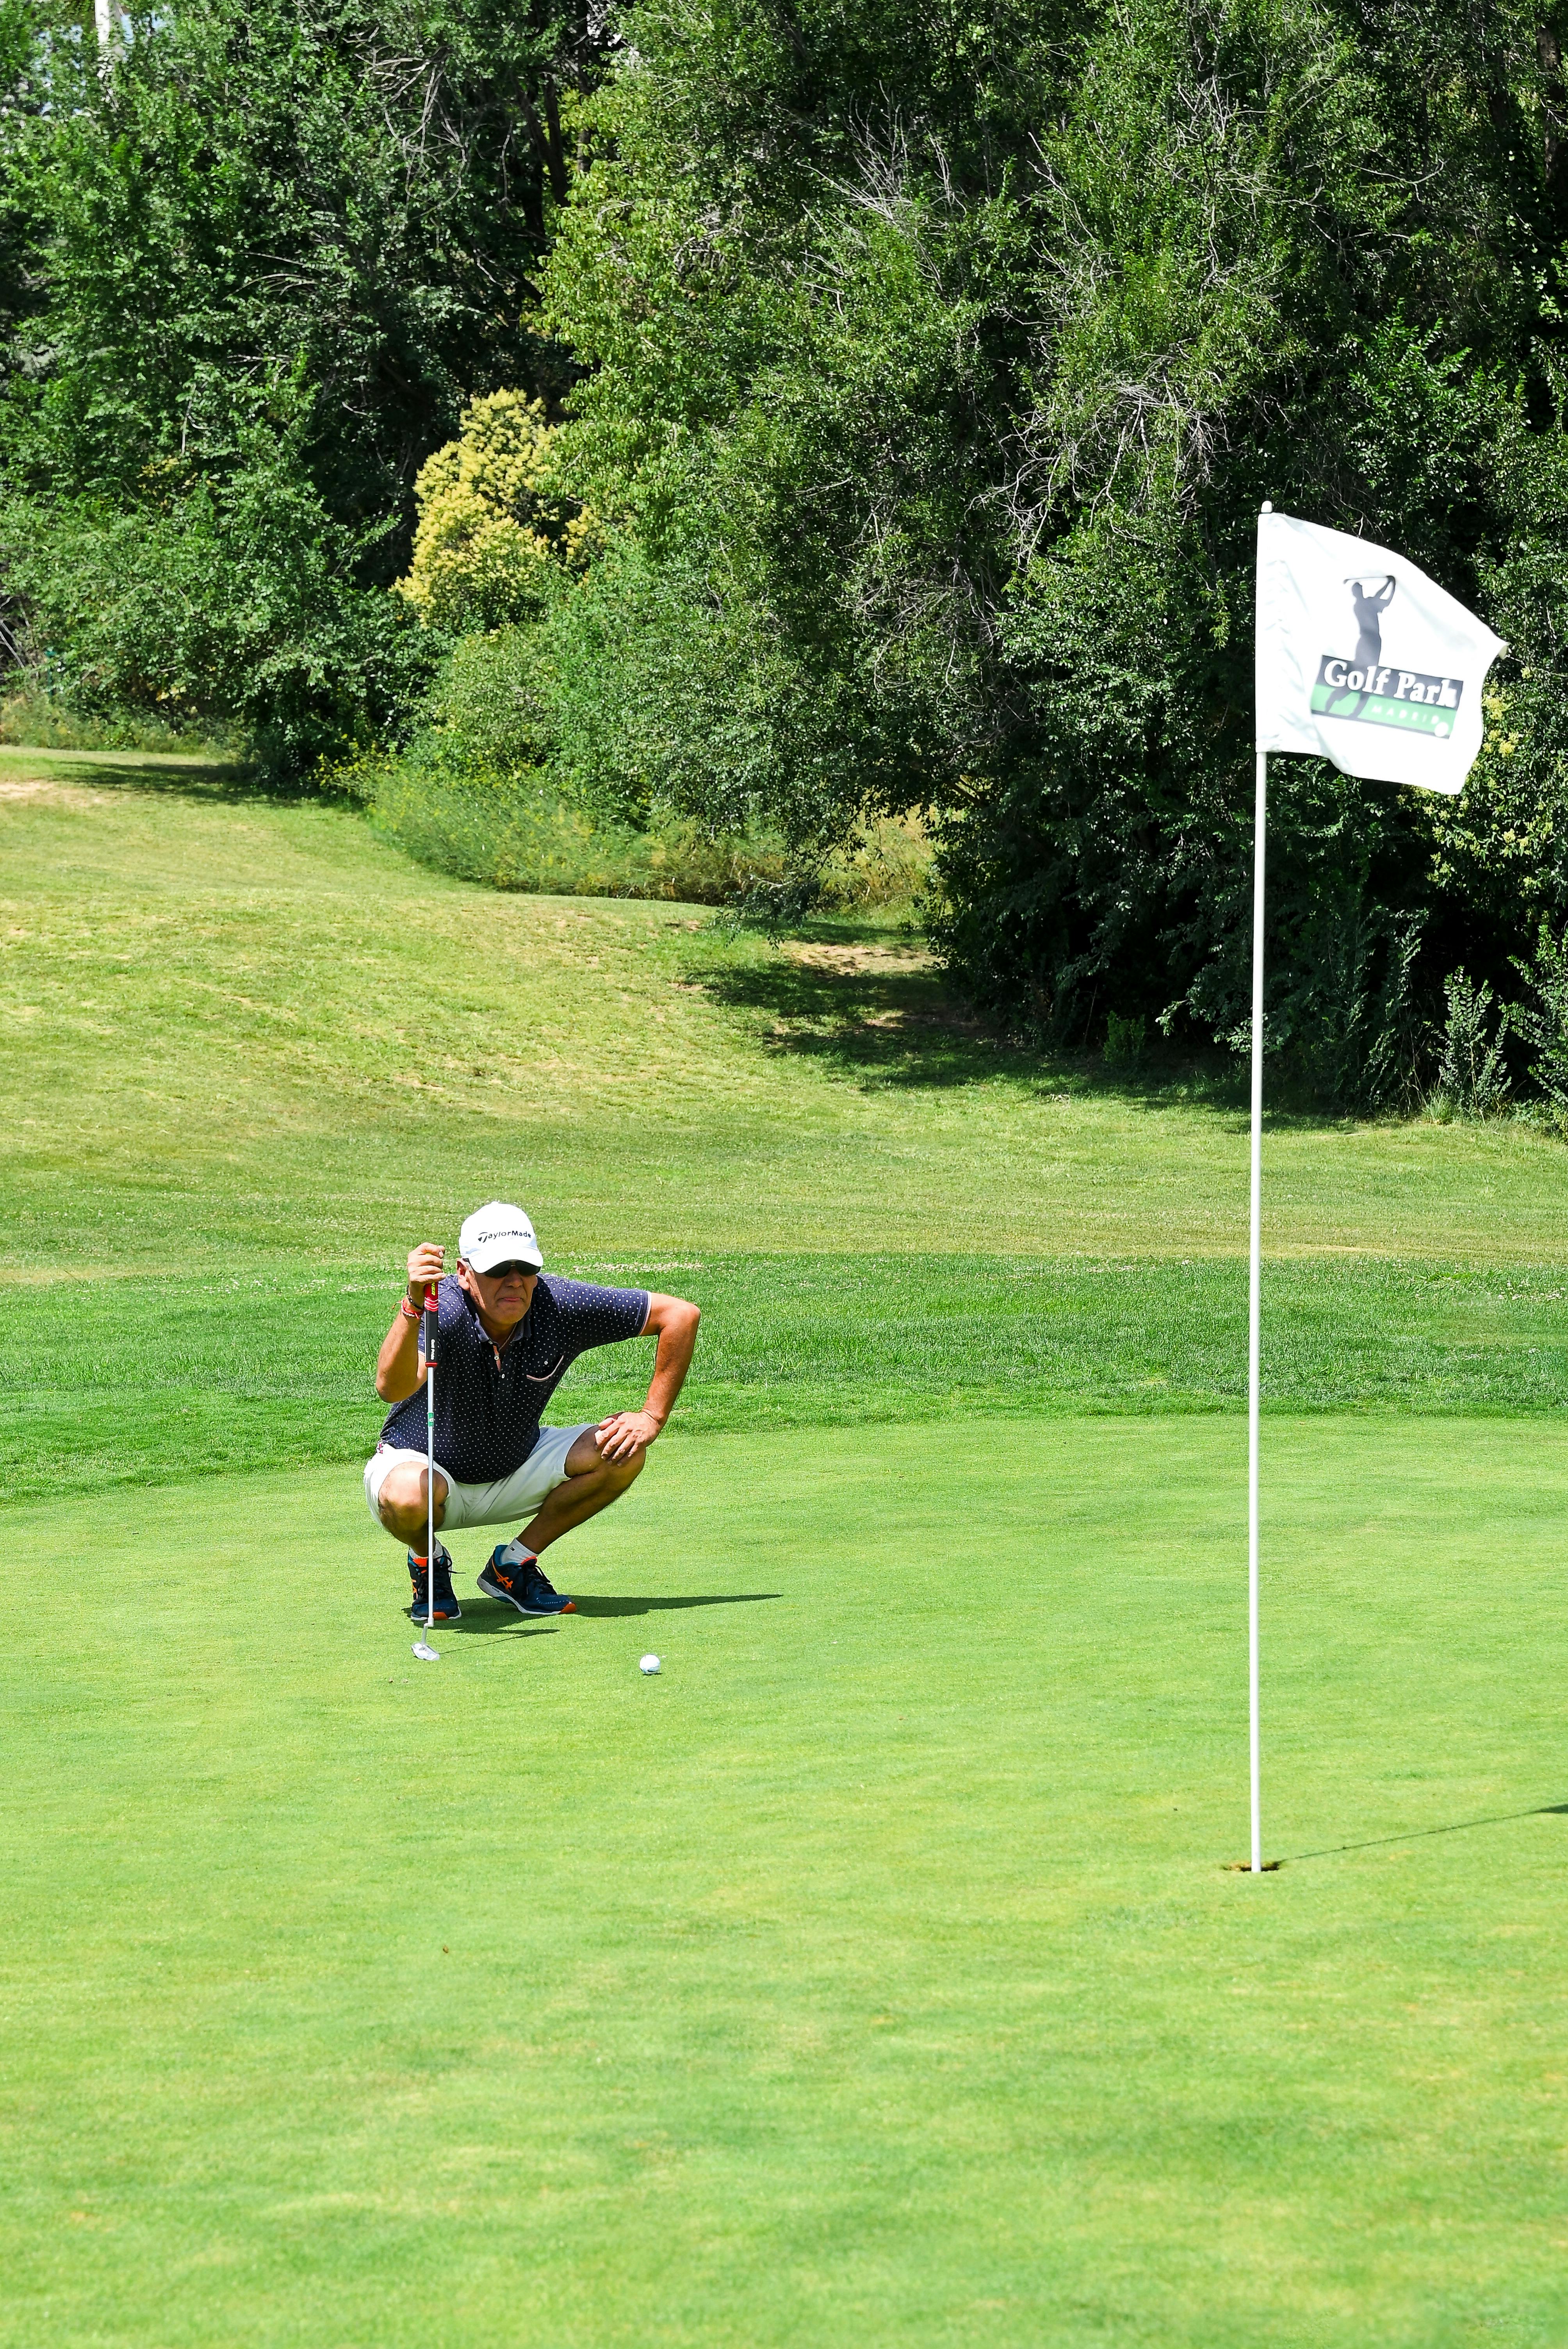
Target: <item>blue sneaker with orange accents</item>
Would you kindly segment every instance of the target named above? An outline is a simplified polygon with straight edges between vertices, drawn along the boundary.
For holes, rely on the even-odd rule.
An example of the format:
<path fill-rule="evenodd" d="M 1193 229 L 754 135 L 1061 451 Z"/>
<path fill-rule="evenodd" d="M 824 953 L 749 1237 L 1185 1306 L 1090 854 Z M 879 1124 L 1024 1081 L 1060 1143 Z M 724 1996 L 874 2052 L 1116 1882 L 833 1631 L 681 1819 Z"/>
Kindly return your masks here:
<path fill-rule="evenodd" d="M 575 1610 L 573 1599 L 557 1592 L 540 1568 L 537 1557 L 515 1541 L 497 1547 L 478 1579 L 478 1589 L 510 1605 L 523 1615 L 552 1616 Z"/>
<path fill-rule="evenodd" d="M 443 1544 L 437 1542 L 434 1580 L 434 1622 L 438 1623 L 460 1620 L 460 1611 L 451 1581 L 452 1561 Z M 412 1588 L 412 1602 L 407 1610 L 410 1619 L 420 1624 L 428 1623 L 430 1591 L 426 1559 L 409 1550 L 407 1557 Z"/>

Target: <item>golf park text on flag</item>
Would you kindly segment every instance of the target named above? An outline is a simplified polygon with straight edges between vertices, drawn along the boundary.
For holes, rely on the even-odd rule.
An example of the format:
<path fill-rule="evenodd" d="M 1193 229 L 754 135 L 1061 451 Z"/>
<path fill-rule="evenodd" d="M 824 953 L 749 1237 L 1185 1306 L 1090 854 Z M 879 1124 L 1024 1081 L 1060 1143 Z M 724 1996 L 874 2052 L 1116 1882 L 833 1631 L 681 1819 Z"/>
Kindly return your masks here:
<path fill-rule="evenodd" d="M 1481 690 L 1488 669 L 1505 644 L 1407 558 L 1357 538 L 1281 514 L 1264 512 L 1257 523 L 1256 749 L 1326 756 L 1344 773 L 1458 794 L 1480 746 L 1483 730 Z"/>

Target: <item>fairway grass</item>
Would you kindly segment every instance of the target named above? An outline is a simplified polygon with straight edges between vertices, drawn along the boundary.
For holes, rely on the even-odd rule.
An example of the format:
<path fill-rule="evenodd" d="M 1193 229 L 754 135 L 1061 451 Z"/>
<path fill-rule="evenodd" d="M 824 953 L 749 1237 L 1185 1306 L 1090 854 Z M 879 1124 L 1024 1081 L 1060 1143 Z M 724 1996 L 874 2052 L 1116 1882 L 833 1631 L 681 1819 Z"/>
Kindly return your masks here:
<path fill-rule="evenodd" d="M 627 1502 L 551 1557 L 583 1612 L 556 1626 L 521 1625 L 478 1600 L 428 1668 L 412 1660 L 398 1554 L 369 1521 L 354 1470 L 255 1475 L 10 1513 L 26 1603 L 8 1613 L 6 2275 L 0 2340 L 19 2349 L 217 2349 L 895 2344 L 1068 2349 L 1419 2349 L 1568 2337 L 1563 2166 L 1568 1747 L 1562 1719 L 1568 1449 L 1542 1422 L 1295 1419 L 1264 1429 L 1265 1844 L 1285 1865 L 1262 1880 L 1225 1871 L 1245 1849 L 1244 1432 L 1233 1420 L 1103 1420 L 670 1437 Z M 487 1537 L 454 1536 L 465 1605 Z"/>
<path fill-rule="evenodd" d="M 965 1027 L 911 939 L 849 923 L 776 946 L 689 907 L 501 895 L 415 868 L 341 808 L 223 795 L 204 769 L 92 767 L 86 783 L 29 771 L 0 768 L 0 1071 L 12 1105 L 4 1180 L 12 1233 L 8 1276 L 70 1280 L 119 1272 L 200 1274 L 403 1262 L 412 1230 L 449 1231 L 479 1195 L 521 1192 L 554 1256 L 850 1253 L 1181 1259 L 1245 1253 L 1246 1116 L 1162 1078 L 1118 1083 L 1009 1053 Z M 1273 1256 L 1408 1257 L 1470 1266 L 1568 1264 L 1568 1158 L 1561 1143 L 1518 1125 L 1363 1124 L 1281 1119 L 1268 1138 L 1265 1241 Z"/>
<path fill-rule="evenodd" d="M 230 771 L 181 761 L 0 751 L 0 1076 L 12 1106 L 1 1185 L 12 1379 L 0 1400 L 0 1490 L 8 1500 L 356 1455 L 377 1423 L 367 1371 L 415 1237 L 447 1237 L 482 1196 L 517 1196 L 533 1212 L 552 1266 L 693 1294 L 706 1330 L 681 1414 L 691 1427 L 879 1423 L 1028 1411 L 1234 1411 L 1244 1366 L 1245 1116 L 1171 1074 L 1120 1081 L 1010 1053 L 965 1023 L 912 936 L 892 925 L 823 924 L 775 945 L 690 907 L 500 895 L 414 868 L 342 807 L 267 800 Z M 1265 1393 L 1274 1407 L 1560 1413 L 1568 1404 L 1568 1150 L 1529 1129 L 1280 1119 L 1265 1151 Z M 575 1377 L 570 1402 L 583 1417 L 626 1400 L 627 1362 L 597 1360 Z"/>
<path fill-rule="evenodd" d="M 769 1255 L 553 1261 L 554 1269 L 591 1279 L 645 1283 L 691 1295 L 703 1309 L 702 1339 L 676 1423 L 698 1432 L 1112 1412 L 1234 1413 L 1245 1404 L 1246 1266 L 1221 1257 L 1178 1263 L 963 1257 Z M 59 1282 L 14 1283 L 6 1300 L 14 1385 L 0 1393 L 0 1478 L 13 1499 L 153 1484 L 240 1468 L 363 1459 L 383 1418 L 368 1375 L 398 1293 L 386 1268 L 343 1267 L 335 1273 L 93 1281 L 78 1296 L 91 1309 L 63 1309 Z M 1562 1272 L 1322 1257 L 1272 1263 L 1265 1285 L 1264 1396 L 1271 1409 L 1561 1415 L 1568 1409 L 1568 1329 Z M 589 1353 L 572 1369 L 552 1407 L 557 1421 L 587 1421 L 641 1402 L 652 1364 L 652 1343 Z"/>

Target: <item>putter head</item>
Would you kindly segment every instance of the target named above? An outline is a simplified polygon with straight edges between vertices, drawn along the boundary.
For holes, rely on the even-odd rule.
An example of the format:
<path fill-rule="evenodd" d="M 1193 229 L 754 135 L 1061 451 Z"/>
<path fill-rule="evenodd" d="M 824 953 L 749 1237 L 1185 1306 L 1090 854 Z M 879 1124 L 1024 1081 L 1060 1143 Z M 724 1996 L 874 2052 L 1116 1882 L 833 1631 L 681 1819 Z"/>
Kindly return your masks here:
<path fill-rule="evenodd" d="M 423 1639 L 413 1643 L 412 1653 L 420 1661 L 439 1661 L 439 1653 L 428 1644 Z"/>

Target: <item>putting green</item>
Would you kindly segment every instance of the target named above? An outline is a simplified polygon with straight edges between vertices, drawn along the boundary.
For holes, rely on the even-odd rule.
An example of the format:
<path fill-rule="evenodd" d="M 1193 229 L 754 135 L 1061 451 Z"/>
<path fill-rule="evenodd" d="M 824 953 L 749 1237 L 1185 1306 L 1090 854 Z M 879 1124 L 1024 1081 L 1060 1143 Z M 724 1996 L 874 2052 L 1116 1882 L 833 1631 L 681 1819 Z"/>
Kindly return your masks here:
<path fill-rule="evenodd" d="M 432 1667 L 412 1660 L 397 1556 L 369 1522 L 352 1470 L 244 1477 L 10 1514 L 26 1603 L 9 1616 L 6 2282 L 0 2341 L 36 2344 L 1157 2344 L 1163 2349 L 1561 2342 L 1568 2331 L 1562 2170 L 1568 1749 L 1562 1716 L 1568 1446 L 1543 1423 L 1315 1420 L 1268 1429 L 1264 1633 L 1269 1878 L 1226 1873 L 1245 1845 L 1243 1431 L 1234 1421 L 1011 1422 L 670 1439 L 628 1503 L 554 1556 L 583 1611 L 559 1627 L 525 1627 L 479 1602 Z M 465 1593 L 483 1537 L 453 1537 Z"/>

